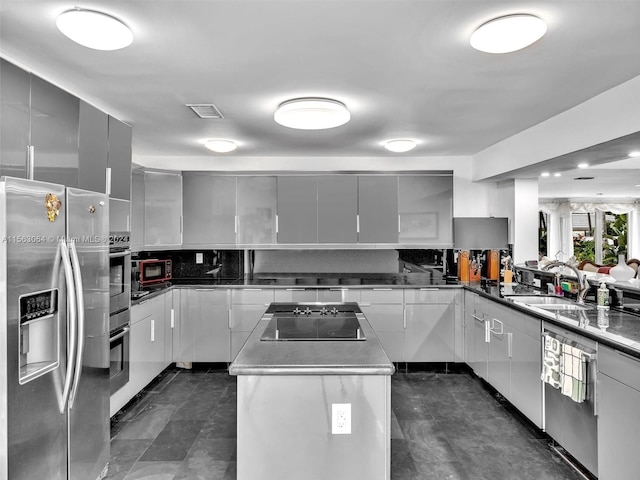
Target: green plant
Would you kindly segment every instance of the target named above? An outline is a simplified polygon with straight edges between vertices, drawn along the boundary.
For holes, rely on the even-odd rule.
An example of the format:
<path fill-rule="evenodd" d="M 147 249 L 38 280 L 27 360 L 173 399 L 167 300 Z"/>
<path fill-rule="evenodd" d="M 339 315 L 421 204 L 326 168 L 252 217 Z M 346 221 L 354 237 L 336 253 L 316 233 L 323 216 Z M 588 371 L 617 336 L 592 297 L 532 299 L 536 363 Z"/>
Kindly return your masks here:
<path fill-rule="evenodd" d="M 583 238 L 574 238 L 574 255 L 577 261 L 588 260 L 595 261 L 595 244 L 594 240 L 587 240 Z"/>
<path fill-rule="evenodd" d="M 603 236 L 604 241 L 603 250 L 603 262 L 606 264 L 617 264 L 618 260 L 618 255 L 622 254 L 626 255 L 627 251 L 627 214 L 621 214 L 616 216 L 615 221 L 606 223 L 606 230 Z"/>

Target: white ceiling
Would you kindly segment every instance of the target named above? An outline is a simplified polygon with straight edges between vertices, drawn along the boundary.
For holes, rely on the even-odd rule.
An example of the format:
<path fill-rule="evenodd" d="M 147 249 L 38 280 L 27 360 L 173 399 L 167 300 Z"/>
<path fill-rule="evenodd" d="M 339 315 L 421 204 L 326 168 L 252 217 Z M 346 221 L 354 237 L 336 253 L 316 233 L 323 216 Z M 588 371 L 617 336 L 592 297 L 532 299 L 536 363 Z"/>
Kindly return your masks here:
<path fill-rule="evenodd" d="M 176 170 L 188 167 L 189 157 L 216 156 L 201 145 L 208 138 L 230 138 L 240 144 L 237 152 L 225 155 L 233 171 L 233 156 L 254 157 L 348 157 L 391 158 L 396 165 L 404 158 L 471 155 L 640 75 L 640 1 L 626 0 L 479 1 L 471 0 L 88 0 L 78 3 L 54 0 L 0 0 L 0 54 L 134 126 L 134 155 L 150 159 L 165 156 L 185 157 Z M 103 10 L 123 20 L 134 30 L 135 42 L 126 49 L 110 52 L 90 50 L 68 41 L 55 27 L 56 15 L 74 6 Z M 468 37 L 476 27 L 495 16 L 526 12 L 535 14 L 548 21 L 548 34 L 530 48 L 504 56 L 478 52 L 468 46 Z M 343 127 L 322 131 L 290 130 L 273 122 L 273 112 L 281 101 L 302 96 L 332 97 L 347 104 L 353 119 Z M 417 149 L 405 154 L 389 154 L 380 143 L 394 137 L 411 137 L 420 141 Z M 214 103 L 226 118 L 219 120 L 200 120 L 184 105 L 188 103 Z M 541 181 L 541 196 L 548 193 Z"/>

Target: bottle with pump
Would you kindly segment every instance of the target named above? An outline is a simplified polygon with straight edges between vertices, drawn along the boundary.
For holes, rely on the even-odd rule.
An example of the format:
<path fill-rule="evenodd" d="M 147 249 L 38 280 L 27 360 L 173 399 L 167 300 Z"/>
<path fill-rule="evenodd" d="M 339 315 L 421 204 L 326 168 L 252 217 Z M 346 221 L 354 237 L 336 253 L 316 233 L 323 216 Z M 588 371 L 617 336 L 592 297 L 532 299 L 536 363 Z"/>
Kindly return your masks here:
<path fill-rule="evenodd" d="M 602 282 L 597 290 L 597 307 L 600 309 L 609 309 L 609 291 L 604 282 Z"/>

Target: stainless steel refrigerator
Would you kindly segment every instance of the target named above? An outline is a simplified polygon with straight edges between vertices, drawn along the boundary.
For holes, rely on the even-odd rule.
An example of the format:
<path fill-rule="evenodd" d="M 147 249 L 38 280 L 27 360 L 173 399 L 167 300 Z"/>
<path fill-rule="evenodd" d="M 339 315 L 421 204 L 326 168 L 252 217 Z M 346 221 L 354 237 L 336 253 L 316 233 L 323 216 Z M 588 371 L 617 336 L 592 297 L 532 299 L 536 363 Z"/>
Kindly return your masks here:
<path fill-rule="evenodd" d="M 92 480 L 104 476 L 109 458 L 109 314 L 108 199 L 106 195 L 39 182 L 6 177 L 1 177 L 0 183 L 0 479 L 23 480 Z"/>

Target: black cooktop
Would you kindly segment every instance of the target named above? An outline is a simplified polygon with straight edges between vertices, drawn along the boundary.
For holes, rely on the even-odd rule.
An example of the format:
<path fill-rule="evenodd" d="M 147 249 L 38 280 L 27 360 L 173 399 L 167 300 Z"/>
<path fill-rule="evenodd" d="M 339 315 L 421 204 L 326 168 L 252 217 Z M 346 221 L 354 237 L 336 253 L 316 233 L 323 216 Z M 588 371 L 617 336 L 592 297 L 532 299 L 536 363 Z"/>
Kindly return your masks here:
<path fill-rule="evenodd" d="M 356 303 L 272 303 L 265 313 L 273 315 L 260 340 L 283 341 L 291 340 L 322 341 L 366 340 L 356 314 L 361 312 Z"/>

